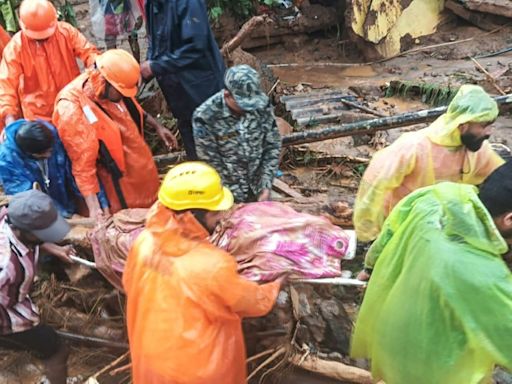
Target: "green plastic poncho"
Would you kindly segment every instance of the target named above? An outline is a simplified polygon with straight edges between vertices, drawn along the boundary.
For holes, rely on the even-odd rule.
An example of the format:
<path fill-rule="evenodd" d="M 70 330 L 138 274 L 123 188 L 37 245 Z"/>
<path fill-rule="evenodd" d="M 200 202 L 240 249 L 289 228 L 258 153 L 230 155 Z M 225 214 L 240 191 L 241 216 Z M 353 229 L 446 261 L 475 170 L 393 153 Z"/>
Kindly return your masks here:
<path fill-rule="evenodd" d="M 489 377 L 495 364 L 512 370 L 512 275 L 500 255 L 506 252 L 508 247 L 496 228 L 490 215 L 478 198 L 476 186 L 445 182 L 415 191 L 398 204 L 385 222 L 382 233 L 369 250 L 369 257 L 377 260 L 356 324 L 352 342 L 352 357 L 366 357 L 371 360 L 374 379 L 383 379 L 387 384 L 479 384 Z"/>
<path fill-rule="evenodd" d="M 470 122 L 492 122 L 498 117 L 498 105 L 481 87 L 473 85 L 464 85 L 459 90 L 449 106 L 447 111 L 428 127 L 419 131 L 406 133 L 388 147 L 376 153 L 364 174 L 356 197 L 353 221 L 358 238 L 362 241 L 371 241 L 377 237 L 384 221 L 395 205 L 403 198 L 416 189 L 444 181 L 458 182 L 475 185 L 480 184 L 484 179 L 504 162 L 486 141 L 477 152 L 468 151 L 462 146 L 459 125 Z"/>

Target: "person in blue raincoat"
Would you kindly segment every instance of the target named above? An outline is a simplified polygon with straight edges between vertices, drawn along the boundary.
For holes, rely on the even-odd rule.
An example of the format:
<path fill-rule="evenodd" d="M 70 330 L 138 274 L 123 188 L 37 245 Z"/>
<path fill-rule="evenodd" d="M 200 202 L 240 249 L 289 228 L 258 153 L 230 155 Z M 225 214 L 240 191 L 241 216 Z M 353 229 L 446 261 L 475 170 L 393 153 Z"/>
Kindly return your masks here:
<path fill-rule="evenodd" d="M 42 120 L 32 121 L 20 119 L 7 126 L 5 130 L 6 137 L 4 142 L 0 147 L 0 181 L 6 194 L 11 195 L 34 188 L 36 183 L 38 188 L 50 196 L 61 214 L 65 217 L 70 217 L 77 212 L 77 200 L 80 196 L 72 175 L 70 162 L 54 126 Z M 105 207 L 108 203 L 103 195 L 99 197 Z"/>
<path fill-rule="evenodd" d="M 223 88 L 223 80 L 225 68 L 222 57 L 210 27 L 206 5 L 204 0 L 147 0 L 145 6 L 147 29 L 149 41 L 148 54 L 148 60 L 141 65 L 141 75 L 146 82 L 155 76 L 171 111 L 178 121 L 178 126 L 189 161 L 197 158 L 195 148 L 191 122 L 192 114 L 196 108 L 211 96 Z"/>

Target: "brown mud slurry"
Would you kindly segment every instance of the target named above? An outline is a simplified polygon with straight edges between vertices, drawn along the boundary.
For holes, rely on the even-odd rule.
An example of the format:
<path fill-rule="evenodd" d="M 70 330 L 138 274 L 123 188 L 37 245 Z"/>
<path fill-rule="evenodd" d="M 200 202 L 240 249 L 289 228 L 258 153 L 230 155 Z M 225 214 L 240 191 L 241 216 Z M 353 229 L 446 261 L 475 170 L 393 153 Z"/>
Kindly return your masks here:
<path fill-rule="evenodd" d="M 375 77 L 377 74 L 372 66 L 367 65 L 363 66 L 357 66 L 344 68 L 329 66 L 317 67 L 319 66 L 310 66 L 273 68 L 273 72 L 282 82 L 290 85 L 302 83 L 309 84 L 313 88 L 329 87 L 340 88 L 347 88 L 354 85 L 361 84 L 367 84 L 372 83 L 372 79 L 375 79 L 375 84 L 379 83 Z"/>

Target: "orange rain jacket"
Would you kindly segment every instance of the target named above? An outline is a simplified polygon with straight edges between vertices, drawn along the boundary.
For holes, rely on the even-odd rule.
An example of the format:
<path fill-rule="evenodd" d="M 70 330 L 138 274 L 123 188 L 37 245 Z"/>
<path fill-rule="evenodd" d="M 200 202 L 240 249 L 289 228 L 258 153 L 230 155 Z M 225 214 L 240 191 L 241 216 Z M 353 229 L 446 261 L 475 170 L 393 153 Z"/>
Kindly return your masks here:
<path fill-rule="evenodd" d="M 93 87 L 91 77 L 97 77 L 98 71 L 88 70 L 73 81 L 61 91 L 57 97 L 53 119 L 63 144 L 71 161 L 73 174 L 80 192 L 84 196 L 98 193 L 100 189 L 98 178 L 101 182 L 107 195 L 112 213 L 118 212 L 121 208 L 110 173 L 97 163 L 99 152 L 99 139 L 103 141 L 123 174 L 120 183 L 128 208 L 148 208 L 155 202 L 159 186 L 158 172 L 150 149 L 141 134 L 143 122 L 142 115 L 143 111 L 138 103 L 132 99 L 141 118 L 136 124 L 123 101 L 116 103 L 97 97 L 97 91 Z"/>
<path fill-rule="evenodd" d="M 0 27 L 0 58 L 3 54 L 3 51 L 6 46 L 10 40 L 11 38 L 11 37 L 5 30 L 1 25 Z"/>
<path fill-rule="evenodd" d="M 138 237 L 128 256 L 123 278 L 123 283 L 127 298 L 127 325 L 133 369 L 132 375 L 134 384 L 246 384 L 246 356 L 241 324 L 242 317 L 263 316 L 271 310 L 279 291 L 279 283 L 275 282 L 261 285 L 244 279 L 237 272 L 237 265 L 234 257 L 216 247 L 207 241 L 208 233 L 189 212 L 178 215 L 157 202 L 149 212 L 145 230 Z"/>
<path fill-rule="evenodd" d="M 64 22 L 59 22 L 55 34 L 42 43 L 27 38 L 21 31 L 15 34 L 4 50 L 3 57 L 0 67 L 0 120 L 4 121 L 6 116 L 11 114 L 16 118 L 24 118 L 30 120 L 40 118 L 47 121 L 51 120 L 55 100 L 58 93 L 63 87 L 79 75 L 80 71 L 75 58 L 79 58 L 87 67 L 93 64 L 98 51 L 77 29 Z"/>

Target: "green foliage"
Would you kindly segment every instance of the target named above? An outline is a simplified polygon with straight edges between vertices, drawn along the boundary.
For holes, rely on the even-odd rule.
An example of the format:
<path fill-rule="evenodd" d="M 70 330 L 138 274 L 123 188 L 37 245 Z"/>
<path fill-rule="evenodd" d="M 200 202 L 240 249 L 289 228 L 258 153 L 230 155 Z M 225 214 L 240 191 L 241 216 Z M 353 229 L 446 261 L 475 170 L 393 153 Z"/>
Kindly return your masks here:
<path fill-rule="evenodd" d="M 62 20 L 67 22 L 76 28 L 78 27 L 78 23 L 77 21 L 75 12 L 72 5 L 70 4 L 68 0 L 66 0 L 63 5 L 57 5 L 57 9 L 58 17 L 59 20 Z"/>
<path fill-rule="evenodd" d="M 275 6 L 280 2 L 277 0 L 207 0 L 209 11 L 209 16 L 213 21 L 217 21 L 222 14 L 227 11 L 234 15 L 236 17 L 244 20 L 255 14 L 256 9 L 259 4 L 265 5 L 271 7 Z"/>
<path fill-rule="evenodd" d="M 385 97 L 398 96 L 404 98 L 409 98 L 413 96 L 419 96 L 424 103 L 435 106 L 441 106 L 448 105 L 458 91 L 458 87 L 445 86 L 423 82 L 403 81 L 396 82 L 393 82 L 385 91 Z"/>

